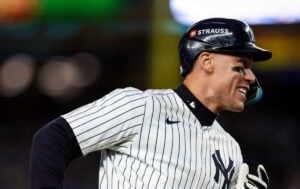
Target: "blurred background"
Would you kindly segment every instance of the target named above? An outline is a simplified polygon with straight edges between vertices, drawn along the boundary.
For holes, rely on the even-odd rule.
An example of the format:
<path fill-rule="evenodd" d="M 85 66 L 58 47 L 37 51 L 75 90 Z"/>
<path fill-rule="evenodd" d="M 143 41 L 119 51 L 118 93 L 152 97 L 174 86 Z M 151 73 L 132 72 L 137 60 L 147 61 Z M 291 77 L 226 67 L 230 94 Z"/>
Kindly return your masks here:
<path fill-rule="evenodd" d="M 166 1 L 152 0 L 72 0 L 0 0 L 0 140 L 0 147 L 3 151 L 0 156 L 0 188 L 11 189 L 29 189 L 28 163 L 32 138 L 36 131 L 52 119 L 77 107 L 97 99 L 116 88 L 131 86 L 142 89 L 153 88 L 176 88 L 181 81 L 177 48 L 179 38 L 189 24 L 203 17 L 222 16 L 245 19 L 252 25 L 258 45 L 265 47 L 273 52 L 273 59 L 264 63 L 255 65 L 254 69 L 264 90 L 263 100 L 239 114 L 225 112 L 218 117 L 224 128 L 232 134 L 241 145 L 245 161 L 250 165 L 252 172 L 260 162 L 265 165 L 271 179 L 270 189 L 300 189 L 300 143 L 299 137 L 300 109 L 299 93 L 300 87 L 300 42 L 299 5 L 290 2 L 290 7 L 276 0 L 272 4 L 279 3 L 277 7 L 261 1 L 250 4 L 236 5 L 234 1 L 219 2 L 207 1 L 184 1 L 174 0 Z M 97 188 L 99 154 L 95 153 L 76 159 L 70 166 L 66 174 L 65 189 Z M 233 7 L 240 8 L 240 12 L 229 10 Z M 271 9 L 270 14 L 262 14 L 260 18 L 258 13 L 264 13 Z M 204 15 L 194 15 L 201 12 Z"/>

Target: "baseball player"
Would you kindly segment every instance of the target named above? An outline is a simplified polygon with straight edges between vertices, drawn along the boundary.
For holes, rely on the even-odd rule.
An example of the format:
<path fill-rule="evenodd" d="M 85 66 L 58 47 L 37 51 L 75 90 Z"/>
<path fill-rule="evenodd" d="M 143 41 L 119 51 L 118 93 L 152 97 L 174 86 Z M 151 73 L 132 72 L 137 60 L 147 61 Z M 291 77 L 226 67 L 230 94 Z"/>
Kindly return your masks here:
<path fill-rule="evenodd" d="M 36 189 L 46 188 L 57 189 L 63 188 L 64 173 L 71 161 L 75 158 L 97 151 L 101 153 L 101 158 L 99 172 L 99 188 L 117 189 L 130 188 L 169 189 L 182 188 L 229 189 L 233 188 L 242 189 L 266 189 L 268 185 L 268 176 L 263 166 L 259 164 L 257 175 L 249 173 L 249 169 L 243 161 L 239 144 L 221 126 L 216 119 L 220 112 L 226 110 L 236 112 L 241 112 L 247 104 L 254 103 L 260 99 L 262 91 L 251 68 L 253 62 L 271 59 L 272 53 L 256 46 L 253 33 L 248 24 L 238 20 L 222 18 L 213 18 L 200 21 L 190 27 L 183 35 L 179 43 L 179 51 L 183 81 L 176 89 L 151 89 L 144 91 L 131 87 L 115 90 L 95 101 L 74 110 L 59 117 L 40 129 L 35 135 L 33 141 L 30 162 L 31 188 Z"/>

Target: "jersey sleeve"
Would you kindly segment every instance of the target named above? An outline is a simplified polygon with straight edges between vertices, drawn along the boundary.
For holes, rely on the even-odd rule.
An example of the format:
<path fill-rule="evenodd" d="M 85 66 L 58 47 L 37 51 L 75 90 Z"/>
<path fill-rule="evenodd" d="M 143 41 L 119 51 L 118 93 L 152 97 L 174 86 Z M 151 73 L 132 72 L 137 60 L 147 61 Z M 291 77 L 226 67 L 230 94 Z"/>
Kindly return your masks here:
<path fill-rule="evenodd" d="M 129 87 L 124 89 L 117 89 L 103 97 L 89 104 L 80 107 L 66 114 L 61 116 L 67 120 L 75 135 L 83 155 L 85 155 L 94 151 L 98 151 L 104 149 L 112 149 L 119 144 L 129 141 L 134 135 L 138 134 L 140 126 L 142 125 L 145 107 L 146 97 L 143 92 L 134 88 Z"/>
<path fill-rule="evenodd" d="M 71 161 L 76 158 L 82 155 L 80 149 L 73 133 L 67 122 L 62 118 L 59 117 L 50 122 L 46 125 L 39 129 L 34 136 L 32 142 L 30 157 L 29 172 L 30 170 L 30 181 L 31 189 L 51 188 L 56 189 L 63 188 L 64 173 L 68 166 Z"/>

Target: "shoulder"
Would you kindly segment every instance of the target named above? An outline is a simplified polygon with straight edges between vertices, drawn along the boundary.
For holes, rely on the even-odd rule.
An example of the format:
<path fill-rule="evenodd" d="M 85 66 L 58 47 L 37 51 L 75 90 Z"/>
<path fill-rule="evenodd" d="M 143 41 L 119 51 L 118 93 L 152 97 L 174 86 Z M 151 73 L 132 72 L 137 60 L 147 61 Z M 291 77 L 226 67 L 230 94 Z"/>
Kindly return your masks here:
<path fill-rule="evenodd" d="M 107 94 L 111 96 L 114 95 L 119 95 L 128 96 L 133 95 L 137 94 L 135 95 L 139 95 L 143 94 L 143 91 L 134 87 L 127 87 L 123 88 L 119 88 L 115 89 L 109 93 Z"/>
<path fill-rule="evenodd" d="M 124 88 L 119 88 L 112 91 L 112 94 L 120 94 L 129 98 L 144 97 L 156 97 L 168 95 L 173 94 L 175 94 L 174 90 L 170 89 L 147 89 L 143 90 L 133 87 L 128 87 Z"/>
<path fill-rule="evenodd" d="M 162 96 L 166 95 L 175 94 L 174 90 L 170 89 L 148 89 L 144 91 L 145 94 L 151 96 Z"/>
<path fill-rule="evenodd" d="M 141 98 L 141 97 L 145 96 L 143 91 L 139 89 L 132 87 L 127 87 L 125 88 L 119 88 L 115 89 L 104 96 L 97 100 L 96 99 L 97 104 L 106 105 L 119 101 L 127 101 L 131 99 Z"/>
<path fill-rule="evenodd" d="M 175 92 L 171 89 L 149 89 L 143 90 L 133 87 L 127 87 L 123 88 L 118 88 L 114 90 L 97 100 L 96 101 L 96 106 L 109 106 L 113 104 L 129 104 L 127 105 L 145 103 L 151 101 L 151 99 L 162 96 L 170 94 L 175 94 Z"/>
<path fill-rule="evenodd" d="M 146 98 L 147 105 L 148 103 L 150 104 L 157 103 L 162 104 L 160 103 L 166 104 L 166 101 L 174 101 L 176 97 L 176 94 L 174 90 L 170 89 L 148 89 L 144 91 L 144 95 L 148 98 Z"/>

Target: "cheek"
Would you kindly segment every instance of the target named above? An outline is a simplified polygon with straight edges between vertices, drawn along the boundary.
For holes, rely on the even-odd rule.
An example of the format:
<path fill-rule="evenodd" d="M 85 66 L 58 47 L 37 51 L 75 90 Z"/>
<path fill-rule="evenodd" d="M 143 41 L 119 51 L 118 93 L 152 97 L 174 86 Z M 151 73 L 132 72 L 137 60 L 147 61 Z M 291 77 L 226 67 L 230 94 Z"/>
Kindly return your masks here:
<path fill-rule="evenodd" d="M 224 96 L 233 95 L 241 76 L 237 73 L 232 71 L 232 70 L 227 67 L 223 66 L 225 67 L 219 68 L 217 70 L 217 76 L 215 79 L 216 82 L 215 83 L 217 91 L 215 92 L 219 93 L 220 96 Z"/>
<path fill-rule="evenodd" d="M 236 79 L 231 76 L 226 76 L 228 77 L 222 77 L 224 78 L 220 79 L 219 84 L 219 88 L 223 90 L 231 91 L 234 87 L 235 88 L 236 85 L 238 81 L 238 79 Z"/>
<path fill-rule="evenodd" d="M 232 88 L 230 83 L 223 80 L 224 81 L 217 83 L 219 84 L 215 86 L 215 88 L 214 95 L 217 100 L 217 101 L 222 102 L 225 100 L 226 102 L 232 95 Z"/>
<path fill-rule="evenodd" d="M 219 84 L 217 93 L 220 98 L 224 98 L 228 99 L 229 97 L 233 97 L 236 93 L 238 81 L 238 79 L 223 79 Z"/>

